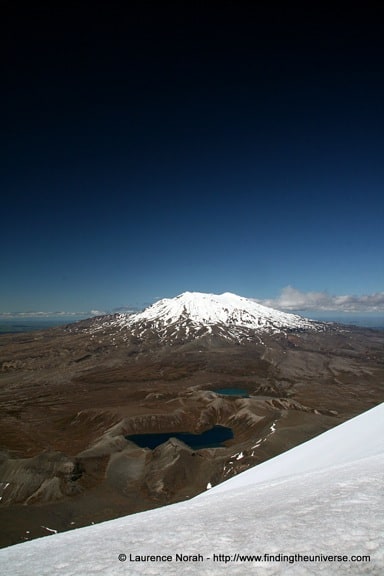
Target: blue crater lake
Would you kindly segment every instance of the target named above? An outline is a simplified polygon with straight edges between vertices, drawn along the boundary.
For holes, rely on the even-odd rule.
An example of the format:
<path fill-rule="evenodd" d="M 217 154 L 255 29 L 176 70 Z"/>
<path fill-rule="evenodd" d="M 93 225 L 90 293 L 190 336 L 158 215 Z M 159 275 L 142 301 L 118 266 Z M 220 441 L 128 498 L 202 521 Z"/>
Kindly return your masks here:
<path fill-rule="evenodd" d="M 243 389 L 235 388 L 221 388 L 223 389 L 218 389 L 214 390 L 215 393 L 223 395 L 228 395 L 245 397 L 249 397 L 249 395 L 247 391 Z"/>
<path fill-rule="evenodd" d="M 200 434 L 170 432 L 166 433 L 138 434 L 124 436 L 126 439 L 132 441 L 140 447 L 153 449 L 164 443 L 171 438 L 177 438 L 186 444 L 191 448 L 195 450 L 206 448 L 214 448 L 221 447 L 222 443 L 233 438 L 234 436 L 231 428 L 217 425 L 212 428 Z"/>

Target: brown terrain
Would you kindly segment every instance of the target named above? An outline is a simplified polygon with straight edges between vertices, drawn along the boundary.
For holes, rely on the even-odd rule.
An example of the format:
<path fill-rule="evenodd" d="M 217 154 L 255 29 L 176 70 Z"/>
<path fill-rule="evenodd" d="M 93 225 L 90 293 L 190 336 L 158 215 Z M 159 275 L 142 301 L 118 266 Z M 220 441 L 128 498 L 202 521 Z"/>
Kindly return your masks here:
<path fill-rule="evenodd" d="M 0 394 L 1 410 L 0 433 L 0 545 L 4 546 L 190 498 L 225 479 L 278 454 L 384 401 L 384 332 L 335 326 L 322 332 L 291 332 L 239 344 L 208 337 L 172 345 L 128 339 L 119 332 L 100 331 L 90 335 L 86 322 L 70 327 L 0 337 Z M 193 449 L 173 437 L 153 450 L 137 446 L 125 437 L 133 433 L 182 432 L 200 433 L 216 425 L 228 426 L 235 436 L 219 448 Z M 216 393 L 221 388 L 245 389 L 250 397 Z"/>

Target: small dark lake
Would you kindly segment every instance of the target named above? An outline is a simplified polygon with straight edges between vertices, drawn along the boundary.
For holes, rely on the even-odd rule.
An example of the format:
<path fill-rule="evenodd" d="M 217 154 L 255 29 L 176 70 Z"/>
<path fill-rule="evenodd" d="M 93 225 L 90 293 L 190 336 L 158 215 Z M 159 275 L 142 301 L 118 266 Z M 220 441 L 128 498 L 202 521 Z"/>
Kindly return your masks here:
<path fill-rule="evenodd" d="M 249 397 L 248 393 L 246 390 L 237 388 L 221 388 L 223 389 L 218 389 L 214 390 L 215 393 L 225 395 L 229 395 L 245 397 Z"/>
<path fill-rule="evenodd" d="M 127 435 L 125 438 L 135 443 L 140 447 L 153 449 L 164 443 L 171 438 L 176 438 L 182 441 L 194 450 L 206 448 L 212 448 L 221 447 L 223 442 L 233 438 L 234 436 L 231 428 L 217 425 L 212 428 L 200 434 L 171 432 L 165 433 L 141 434 Z"/>

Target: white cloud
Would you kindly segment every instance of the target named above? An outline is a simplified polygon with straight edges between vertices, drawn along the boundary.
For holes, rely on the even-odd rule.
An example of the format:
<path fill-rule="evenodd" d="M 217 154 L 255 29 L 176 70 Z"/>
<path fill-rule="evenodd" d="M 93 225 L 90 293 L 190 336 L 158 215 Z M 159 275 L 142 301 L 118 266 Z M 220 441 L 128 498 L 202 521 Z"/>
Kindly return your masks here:
<path fill-rule="evenodd" d="M 379 292 L 371 294 L 357 296 L 355 295 L 332 295 L 325 291 L 319 292 L 303 292 L 291 286 L 285 286 L 278 297 L 274 299 L 255 300 L 260 303 L 268 306 L 285 310 L 298 310 L 350 312 L 384 312 L 384 292 Z"/>
<path fill-rule="evenodd" d="M 0 312 L 0 320 L 34 319 L 69 318 L 87 318 L 92 316 L 105 314 L 104 312 L 96 310 L 86 311 L 88 312 L 58 311 L 38 311 L 16 312 Z"/>
<path fill-rule="evenodd" d="M 119 307 L 113 309 L 113 313 L 119 313 L 130 314 L 135 313 L 142 310 L 143 309 L 133 305 L 128 305 Z"/>
<path fill-rule="evenodd" d="M 96 310 L 92 310 L 88 313 L 86 313 L 90 316 L 101 316 L 106 314 L 106 312 L 104 311 L 99 310 L 95 309 Z"/>

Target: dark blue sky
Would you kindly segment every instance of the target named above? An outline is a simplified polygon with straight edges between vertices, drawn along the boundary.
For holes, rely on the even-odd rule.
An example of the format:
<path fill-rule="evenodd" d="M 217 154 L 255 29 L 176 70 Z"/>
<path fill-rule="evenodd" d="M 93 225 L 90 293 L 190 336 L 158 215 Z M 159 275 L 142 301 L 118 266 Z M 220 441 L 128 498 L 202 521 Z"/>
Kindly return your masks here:
<path fill-rule="evenodd" d="M 384 101 L 382 25 L 378 2 L 345 11 L 310 7 L 305 11 L 247 2 L 142 2 L 36 3 L 28 8 L 10 4 L 6 11 L 7 42 L 4 101 L 5 128 L 2 134 L 1 275 L 0 312 L 113 310 L 126 306 L 138 306 L 188 290 L 235 293 L 282 304 L 282 295 L 299 293 L 305 298 L 327 294 L 334 304 L 336 296 L 365 297 L 366 309 L 384 309 L 383 223 L 384 219 Z"/>

